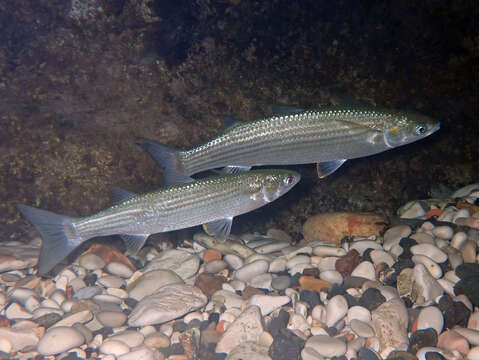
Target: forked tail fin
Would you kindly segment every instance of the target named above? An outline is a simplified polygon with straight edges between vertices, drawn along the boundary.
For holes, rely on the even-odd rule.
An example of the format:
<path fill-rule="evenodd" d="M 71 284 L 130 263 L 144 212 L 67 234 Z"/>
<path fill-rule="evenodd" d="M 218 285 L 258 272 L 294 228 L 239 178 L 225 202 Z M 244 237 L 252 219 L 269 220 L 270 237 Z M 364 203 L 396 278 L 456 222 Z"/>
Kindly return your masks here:
<path fill-rule="evenodd" d="M 16 207 L 22 214 L 38 231 L 42 238 L 42 245 L 38 265 L 38 269 L 39 275 L 43 275 L 47 273 L 62 260 L 82 242 L 81 238 L 74 229 L 73 224 L 74 218 L 69 217 L 33 207 L 17 203 Z"/>
<path fill-rule="evenodd" d="M 146 138 L 141 137 L 137 139 L 137 144 L 150 154 L 153 158 L 163 170 L 164 174 L 164 181 L 166 186 L 184 183 L 186 174 L 184 172 L 184 168 L 179 155 L 181 151 L 176 149 L 171 148 Z"/>

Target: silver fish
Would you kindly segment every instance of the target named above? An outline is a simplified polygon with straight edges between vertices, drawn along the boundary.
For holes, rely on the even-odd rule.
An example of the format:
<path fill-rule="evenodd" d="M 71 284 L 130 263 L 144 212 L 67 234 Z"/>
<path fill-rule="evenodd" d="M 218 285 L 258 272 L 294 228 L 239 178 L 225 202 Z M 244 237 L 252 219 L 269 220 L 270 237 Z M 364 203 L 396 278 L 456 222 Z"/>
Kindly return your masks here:
<path fill-rule="evenodd" d="M 284 115 L 271 117 L 256 121 L 236 124 L 213 139 L 192 149 L 183 151 L 170 148 L 145 138 L 140 138 L 138 144 L 146 150 L 164 169 L 164 177 L 167 184 L 176 183 L 178 178 L 216 168 L 226 167 L 227 172 L 247 171 L 254 166 L 316 163 L 320 179 L 336 171 L 346 160 L 375 154 L 425 138 L 439 129 L 440 123 L 419 113 L 371 108 L 349 108 L 332 107 L 314 111 L 295 109 Z"/>
<path fill-rule="evenodd" d="M 290 190 L 300 179 L 300 175 L 294 171 L 274 169 L 267 169 L 213 177 L 178 185 L 139 195 L 133 194 L 120 189 L 117 195 L 121 201 L 116 204 L 90 216 L 75 218 L 57 214 L 44 210 L 17 203 L 17 208 L 23 215 L 40 233 L 43 241 L 39 261 L 39 274 L 46 274 L 80 244 L 93 237 L 120 234 L 125 241 L 128 252 L 135 253 L 142 247 L 150 234 L 186 228 L 202 224 L 208 233 L 218 236 L 227 236 L 230 232 L 233 217 L 253 210 L 270 203 Z"/>

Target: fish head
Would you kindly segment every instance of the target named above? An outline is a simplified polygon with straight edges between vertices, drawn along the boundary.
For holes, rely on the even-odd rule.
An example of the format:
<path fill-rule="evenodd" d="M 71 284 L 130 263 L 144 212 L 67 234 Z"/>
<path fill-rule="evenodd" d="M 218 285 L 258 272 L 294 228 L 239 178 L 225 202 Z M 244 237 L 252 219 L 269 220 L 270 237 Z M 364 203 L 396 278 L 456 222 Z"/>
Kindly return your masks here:
<path fill-rule="evenodd" d="M 267 203 L 272 202 L 287 192 L 297 184 L 301 178 L 300 174 L 294 171 L 286 170 L 275 169 L 271 170 L 264 170 L 264 172 L 260 172 L 253 182 L 249 186 L 250 197 L 254 202 Z"/>
<path fill-rule="evenodd" d="M 391 114 L 383 124 L 384 128 L 383 133 L 385 144 L 390 148 L 392 148 L 411 143 L 424 138 L 439 130 L 440 126 L 439 122 L 425 115 L 413 112 L 396 112 L 398 113 Z"/>

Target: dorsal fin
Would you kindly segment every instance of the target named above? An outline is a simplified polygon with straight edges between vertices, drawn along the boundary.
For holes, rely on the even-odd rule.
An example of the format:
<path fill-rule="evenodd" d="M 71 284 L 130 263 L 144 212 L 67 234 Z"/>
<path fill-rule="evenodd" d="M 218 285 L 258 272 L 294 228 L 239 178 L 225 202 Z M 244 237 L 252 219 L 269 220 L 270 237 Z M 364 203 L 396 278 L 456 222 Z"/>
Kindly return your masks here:
<path fill-rule="evenodd" d="M 221 133 L 223 133 L 241 124 L 241 122 L 234 117 L 232 116 L 223 116 L 219 119 L 221 120 L 221 125 L 219 131 Z"/>
<path fill-rule="evenodd" d="M 119 187 L 112 187 L 111 190 L 111 195 L 113 203 L 117 204 L 118 203 L 128 200 L 138 195 L 134 193 L 126 190 Z"/>
<path fill-rule="evenodd" d="M 274 105 L 272 111 L 273 109 L 273 114 L 279 116 L 284 116 L 297 114 L 306 111 L 303 109 L 287 105 Z"/>

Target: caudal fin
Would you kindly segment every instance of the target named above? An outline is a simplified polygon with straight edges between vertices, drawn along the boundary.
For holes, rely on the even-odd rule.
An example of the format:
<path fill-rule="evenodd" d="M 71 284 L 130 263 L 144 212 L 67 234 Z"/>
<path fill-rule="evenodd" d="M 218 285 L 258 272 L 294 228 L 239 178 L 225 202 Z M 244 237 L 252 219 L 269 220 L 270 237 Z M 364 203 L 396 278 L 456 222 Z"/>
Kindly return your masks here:
<path fill-rule="evenodd" d="M 42 238 L 42 245 L 38 265 L 38 271 L 39 275 L 43 275 L 47 273 L 62 260 L 82 242 L 82 240 L 75 230 L 72 224 L 74 219 L 73 218 L 22 204 L 17 204 L 16 207 L 22 214 L 39 232 Z"/>
<path fill-rule="evenodd" d="M 137 144 L 150 154 L 163 170 L 164 174 L 164 181 L 166 186 L 184 183 L 186 176 L 180 157 L 179 158 L 180 151 L 160 144 L 152 140 L 141 137 L 137 139 Z"/>

